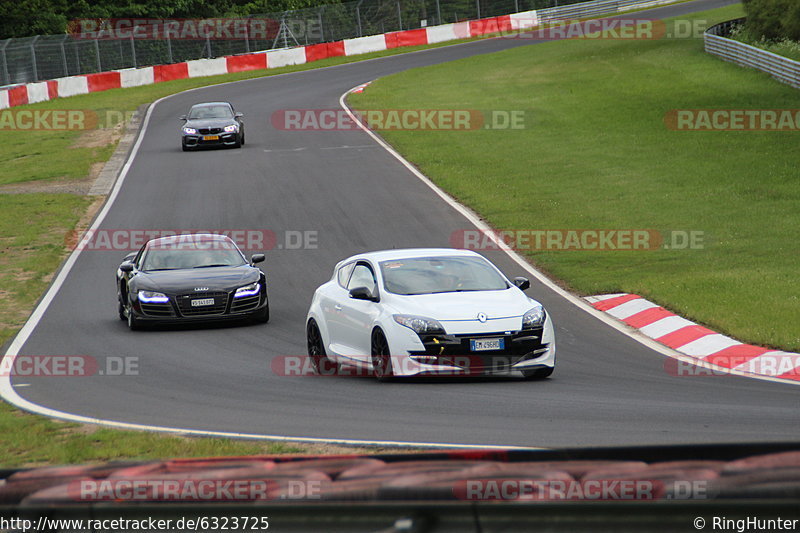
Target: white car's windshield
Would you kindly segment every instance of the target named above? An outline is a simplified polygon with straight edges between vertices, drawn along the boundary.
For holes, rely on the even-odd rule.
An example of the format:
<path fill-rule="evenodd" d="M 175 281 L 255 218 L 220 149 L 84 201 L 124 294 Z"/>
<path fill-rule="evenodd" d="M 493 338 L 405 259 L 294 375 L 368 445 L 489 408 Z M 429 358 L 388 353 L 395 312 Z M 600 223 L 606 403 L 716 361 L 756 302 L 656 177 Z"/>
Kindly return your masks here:
<path fill-rule="evenodd" d="M 385 261 L 380 263 L 384 286 L 388 292 L 403 295 L 414 295 L 453 292 L 503 290 L 509 287 L 505 279 L 484 259 L 477 257 L 445 257 L 416 258 Z"/>

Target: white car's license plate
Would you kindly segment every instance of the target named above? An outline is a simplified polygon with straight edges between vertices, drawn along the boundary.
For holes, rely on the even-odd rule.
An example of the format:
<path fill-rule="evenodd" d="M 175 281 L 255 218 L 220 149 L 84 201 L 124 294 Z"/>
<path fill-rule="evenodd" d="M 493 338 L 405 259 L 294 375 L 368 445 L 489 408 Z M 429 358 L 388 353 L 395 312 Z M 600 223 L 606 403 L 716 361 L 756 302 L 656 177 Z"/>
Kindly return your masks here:
<path fill-rule="evenodd" d="M 470 349 L 474 352 L 481 351 L 500 350 L 504 349 L 504 338 L 487 338 L 485 339 L 472 339 L 470 342 Z"/>
<path fill-rule="evenodd" d="M 190 302 L 192 307 L 196 307 L 214 305 L 214 298 L 207 298 L 203 299 L 194 299 Z"/>
<path fill-rule="evenodd" d="M 214 141 L 219 140 L 219 135 L 207 135 L 203 137 L 204 142 L 205 141 Z"/>

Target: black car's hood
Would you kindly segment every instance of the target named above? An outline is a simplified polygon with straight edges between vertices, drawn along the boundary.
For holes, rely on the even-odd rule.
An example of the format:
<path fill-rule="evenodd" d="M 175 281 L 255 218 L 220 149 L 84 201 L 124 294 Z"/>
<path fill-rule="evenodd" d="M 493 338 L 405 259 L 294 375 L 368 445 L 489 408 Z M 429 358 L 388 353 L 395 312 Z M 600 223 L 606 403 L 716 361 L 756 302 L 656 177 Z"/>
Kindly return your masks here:
<path fill-rule="evenodd" d="M 184 127 L 199 128 L 212 128 L 216 127 L 221 128 L 229 125 L 238 124 L 237 121 L 232 118 L 228 118 L 224 119 L 190 119 L 185 122 Z"/>
<path fill-rule="evenodd" d="M 172 294 L 194 292 L 198 288 L 205 288 L 210 291 L 227 291 L 260 280 L 260 269 L 249 265 L 242 265 L 235 267 L 216 267 L 139 272 L 131 280 L 131 287 L 136 290 L 149 290 Z"/>

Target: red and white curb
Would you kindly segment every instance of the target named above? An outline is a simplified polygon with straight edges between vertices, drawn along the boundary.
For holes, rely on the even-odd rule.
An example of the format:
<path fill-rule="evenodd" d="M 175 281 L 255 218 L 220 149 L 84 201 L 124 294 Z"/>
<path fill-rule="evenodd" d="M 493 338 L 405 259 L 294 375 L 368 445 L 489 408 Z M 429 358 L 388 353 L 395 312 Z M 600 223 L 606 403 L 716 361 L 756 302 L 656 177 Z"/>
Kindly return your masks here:
<path fill-rule="evenodd" d="M 751 374 L 795 381 L 800 381 L 800 354 L 780 351 L 743 343 L 723 335 L 676 315 L 662 307 L 635 294 L 620 293 L 595 296 L 584 298 L 596 309 L 602 311 L 636 329 L 642 334 L 700 363 L 711 365 L 737 373 Z"/>

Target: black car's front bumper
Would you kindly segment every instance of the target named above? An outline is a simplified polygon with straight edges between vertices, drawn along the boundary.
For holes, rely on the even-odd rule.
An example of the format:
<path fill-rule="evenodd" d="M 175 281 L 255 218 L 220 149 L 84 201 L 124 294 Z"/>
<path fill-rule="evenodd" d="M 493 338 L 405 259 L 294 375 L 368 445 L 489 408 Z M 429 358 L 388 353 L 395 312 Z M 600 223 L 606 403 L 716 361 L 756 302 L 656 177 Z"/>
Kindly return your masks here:
<path fill-rule="evenodd" d="M 183 146 L 187 148 L 193 148 L 217 146 L 235 146 L 239 141 L 240 132 L 232 132 L 230 133 L 217 133 L 205 135 L 203 134 L 183 134 L 182 139 Z"/>
<path fill-rule="evenodd" d="M 266 291 L 263 287 L 258 295 L 234 298 L 235 291 L 231 292 L 217 291 L 199 294 L 194 293 L 175 295 L 168 295 L 169 301 L 165 303 L 146 303 L 138 300 L 133 302 L 130 310 L 138 321 L 152 323 L 193 322 L 227 320 L 248 318 L 261 312 L 268 306 L 268 299 Z M 195 307 L 190 303 L 194 300 L 214 298 L 214 304 Z"/>

